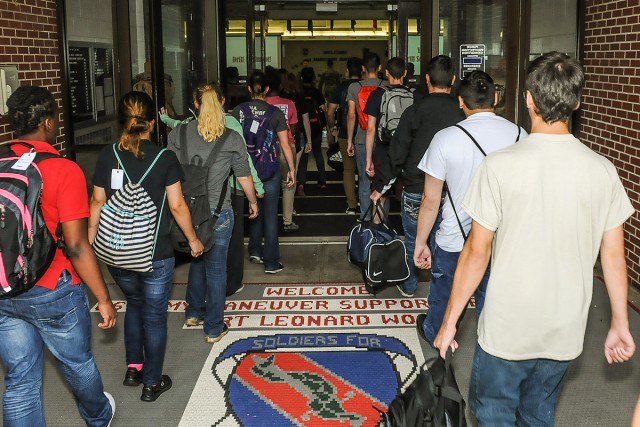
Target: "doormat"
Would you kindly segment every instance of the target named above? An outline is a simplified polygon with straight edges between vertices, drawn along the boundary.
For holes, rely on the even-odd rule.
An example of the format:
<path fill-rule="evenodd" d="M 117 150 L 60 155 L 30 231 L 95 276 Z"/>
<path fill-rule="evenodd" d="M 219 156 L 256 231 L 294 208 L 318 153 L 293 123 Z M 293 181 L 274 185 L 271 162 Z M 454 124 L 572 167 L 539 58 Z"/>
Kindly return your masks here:
<path fill-rule="evenodd" d="M 231 327 L 230 333 L 212 347 L 181 419 L 180 426 L 233 426 L 252 427 L 275 426 L 348 426 L 361 427 L 378 425 L 380 417 L 374 406 L 384 411 L 396 395 L 414 379 L 424 359 L 415 327 L 415 316 L 426 311 L 426 298 L 379 299 L 369 295 L 360 284 L 310 285 L 260 285 L 261 298 L 227 301 L 225 320 Z"/>

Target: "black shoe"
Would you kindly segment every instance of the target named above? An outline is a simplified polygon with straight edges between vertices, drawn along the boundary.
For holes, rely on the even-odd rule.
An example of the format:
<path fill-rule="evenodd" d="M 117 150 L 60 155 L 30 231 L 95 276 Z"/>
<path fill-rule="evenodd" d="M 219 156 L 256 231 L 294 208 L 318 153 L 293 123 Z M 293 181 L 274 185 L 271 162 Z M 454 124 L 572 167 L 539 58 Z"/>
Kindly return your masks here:
<path fill-rule="evenodd" d="M 130 386 L 134 387 L 140 385 L 142 382 L 143 372 L 136 369 L 136 368 L 131 367 L 127 369 L 123 383 L 126 386 Z"/>
<path fill-rule="evenodd" d="M 426 318 L 426 314 L 419 314 L 416 319 L 416 327 L 418 334 L 419 337 L 421 338 L 430 345 L 431 345 L 424 332 L 423 325 Z"/>
<path fill-rule="evenodd" d="M 142 391 L 141 400 L 147 402 L 152 402 L 156 400 L 161 394 L 168 390 L 172 387 L 172 381 L 168 375 L 162 375 L 160 383 L 155 385 L 149 386 L 145 385 Z"/>

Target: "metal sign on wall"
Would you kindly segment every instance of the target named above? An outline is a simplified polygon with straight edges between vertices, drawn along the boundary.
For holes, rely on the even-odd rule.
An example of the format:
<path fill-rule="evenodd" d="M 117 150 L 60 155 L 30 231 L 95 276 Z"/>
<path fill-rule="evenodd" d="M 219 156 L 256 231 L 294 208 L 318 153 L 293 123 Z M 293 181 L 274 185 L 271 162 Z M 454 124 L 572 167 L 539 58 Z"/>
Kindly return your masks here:
<path fill-rule="evenodd" d="M 474 70 L 478 70 L 485 71 L 485 53 L 486 49 L 484 44 L 464 44 L 460 46 L 460 78 L 463 78 Z"/>

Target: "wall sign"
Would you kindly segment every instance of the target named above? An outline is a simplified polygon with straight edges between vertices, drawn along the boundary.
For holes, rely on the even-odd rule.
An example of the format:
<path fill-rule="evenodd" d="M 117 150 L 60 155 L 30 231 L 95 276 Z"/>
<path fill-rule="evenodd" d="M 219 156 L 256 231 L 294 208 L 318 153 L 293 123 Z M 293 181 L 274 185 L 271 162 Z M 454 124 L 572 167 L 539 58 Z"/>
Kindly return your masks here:
<path fill-rule="evenodd" d="M 90 73 L 90 49 L 87 47 L 69 47 L 69 73 L 70 95 L 72 111 L 75 120 L 77 121 L 93 117 L 93 101 L 91 87 L 92 83 Z"/>
<path fill-rule="evenodd" d="M 486 48 L 484 44 L 464 44 L 460 46 L 460 78 L 463 78 L 473 71 L 478 70 L 485 71 L 485 56 Z"/>

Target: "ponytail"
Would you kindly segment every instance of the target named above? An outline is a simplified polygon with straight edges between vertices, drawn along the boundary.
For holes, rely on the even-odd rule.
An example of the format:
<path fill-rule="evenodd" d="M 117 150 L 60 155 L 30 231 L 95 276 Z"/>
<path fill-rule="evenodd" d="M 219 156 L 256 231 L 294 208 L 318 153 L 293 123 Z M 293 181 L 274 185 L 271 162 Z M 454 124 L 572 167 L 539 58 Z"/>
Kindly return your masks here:
<path fill-rule="evenodd" d="M 249 79 L 249 88 L 252 99 L 259 98 L 263 98 L 266 96 L 268 85 L 267 78 L 264 72 L 260 70 L 254 70 Z"/>
<path fill-rule="evenodd" d="M 225 112 L 221 103 L 221 94 L 218 88 L 213 84 L 202 84 L 196 89 L 195 98 L 199 105 L 198 124 L 197 128 L 198 132 L 206 142 L 212 142 L 221 136 L 225 130 Z"/>
<path fill-rule="evenodd" d="M 155 117 L 153 102 L 146 93 L 133 91 L 126 94 L 120 99 L 118 106 L 118 119 L 122 127 L 122 129 L 117 146 L 118 150 L 131 152 L 136 158 L 140 159 L 144 157 L 144 154 L 140 148 L 140 135 L 143 133 L 151 132 L 153 128 L 153 121 Z"/>

